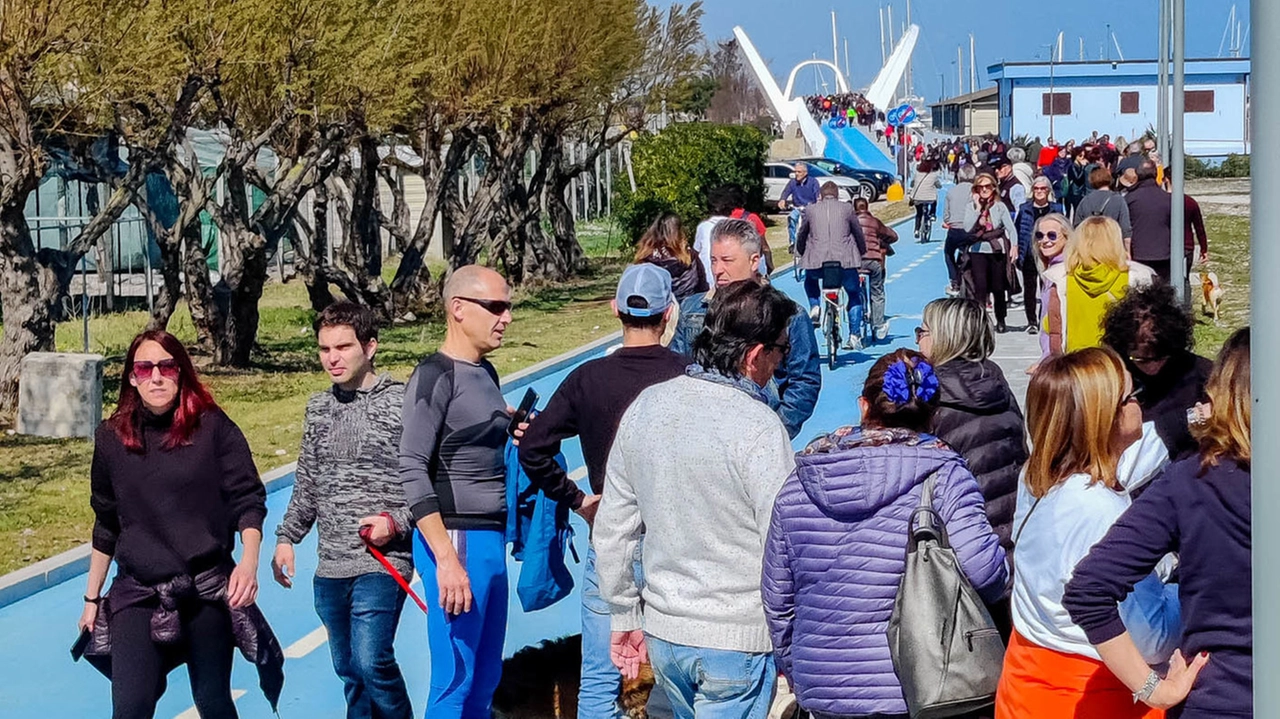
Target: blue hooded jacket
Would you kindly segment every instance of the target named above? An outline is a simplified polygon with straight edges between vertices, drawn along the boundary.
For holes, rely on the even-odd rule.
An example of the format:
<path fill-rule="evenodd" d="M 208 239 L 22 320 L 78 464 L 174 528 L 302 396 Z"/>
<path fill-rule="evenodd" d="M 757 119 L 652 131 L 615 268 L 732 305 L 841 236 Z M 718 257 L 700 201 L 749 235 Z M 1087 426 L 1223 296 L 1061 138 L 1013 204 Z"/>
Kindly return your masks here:
<path fill-rule="evenodd" d="M 919 502 L 922 483 L 937 472 L 934 501 L 964 572 L 983 599 L 991 603 L 1002 596 L 1008 576 L 1005 552 L 987 519 L 979 486 L 960 456 L 936 438 L 900 429 L 866 430 L 845 428 L 811 443 L 797 458 L 797 467 L 778 494 L 765 549 L 762 588 L 764 606 L 779 668 L 791 681 L 801 707 L 808 711 L 834 715 L 906 714 L 907 708 L 890 656 L 886 630 L 905 566 L 908 519 Z"/>

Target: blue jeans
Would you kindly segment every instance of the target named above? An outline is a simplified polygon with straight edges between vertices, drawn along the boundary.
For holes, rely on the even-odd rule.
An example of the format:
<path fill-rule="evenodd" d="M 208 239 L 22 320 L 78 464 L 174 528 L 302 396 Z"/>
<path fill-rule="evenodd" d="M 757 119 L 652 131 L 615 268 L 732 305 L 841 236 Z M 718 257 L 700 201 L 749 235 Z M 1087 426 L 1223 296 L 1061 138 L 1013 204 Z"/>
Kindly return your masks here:
<path fill-rule="evenodd" d="M 468 575 L 472 596 L 471 611 L 448 617 L 438 603 L 439 591 L 435 558 L 419 531 L 414 534 L 414 562 L 423 583 L 424 600 L 428 603 L 427 624 L 431 671 L 426 719 L 490 719 L 493 695 L 500 681 L 508 611 L 507 546 L 503 530 L 449 530 L 460 560 Z"/>
<path fill-rule="evenodd" d="M 860 334 L 863 312 L 859 271 L 855 269 L 845 268 L 842 273 L 842 285 L 847 295 L 848 329 L 851 334 Z M 821 290 L 820 285 L 823 273 L 821 269 L 805 271 L 804 286 L 810 308 L 817 307 L 821 304 Z"/>
<path fill-rule="evenodd" d="M 589 548 L 583 573 L 582 602 L 582 661 L 578 702 L 578 719 L 621 719 L 625 716 L 619 703 L 622 678 L 610 655 L 611 625 L 610 607 L 600 596 L 595 550 Z M 636 556 L 635 571 L 638 585 L 644 586 L 639 549 Z"/>
<path fill-rule="evenodd" d="M 343 682 L 348 719 L 410 719 L 412 712 L 405 682 L 394 655 L 393 642 L 406 595 L 389 574 L 380 573 L 340 579 L 317 577 L 313 580 L 315 608 L 327 632 L 334 669 Z"/>
<path fill-rule="evenodd" d="M 794 207 L 789 211 L 788 220 L 789 247 L 794 251 L 798 229 L 802 218 L 802 208 Z"/>
<path fill-rule="evenodd" d="M 657 683 L 665 691 L 671 702 L 676 719 L 766 719 L 773 700 L 777 675 L 773 653 L 758 654 L 693 647 L 666 642 L 647 634 L 645 639 L 649 657 Z"/>

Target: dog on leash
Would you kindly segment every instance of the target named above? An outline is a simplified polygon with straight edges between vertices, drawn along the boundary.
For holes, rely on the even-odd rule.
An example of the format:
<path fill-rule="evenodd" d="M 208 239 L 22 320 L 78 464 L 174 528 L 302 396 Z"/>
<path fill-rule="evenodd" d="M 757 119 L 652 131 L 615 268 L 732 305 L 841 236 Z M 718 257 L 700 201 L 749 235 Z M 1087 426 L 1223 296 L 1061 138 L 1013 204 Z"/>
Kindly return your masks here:
<path fill-rule="evenodd" d="M 1201 284 L 1204 300 L 1205 311 L 1213 317 L 1215 324 L 1219 321 L 1220 307 L 1225 291 L 1219 282 L 1216 272 L 1202 272 L 1200 274 Z"/>
<path fill-rule="evenodd" d="M 494 695 L 492 708 L 495 719 L 574 719 L 578 712 L 578 696 L 582 658 L 581 635 L 572 635 L 523 648 L 512 657 L 504 661 L 502 678 Z M 630 719 L 647 719 L 646 705 L 655 683 L 650 665 L 641 666 L 641 675 L 635 680 L 623 680 L 620 704 Z"/>

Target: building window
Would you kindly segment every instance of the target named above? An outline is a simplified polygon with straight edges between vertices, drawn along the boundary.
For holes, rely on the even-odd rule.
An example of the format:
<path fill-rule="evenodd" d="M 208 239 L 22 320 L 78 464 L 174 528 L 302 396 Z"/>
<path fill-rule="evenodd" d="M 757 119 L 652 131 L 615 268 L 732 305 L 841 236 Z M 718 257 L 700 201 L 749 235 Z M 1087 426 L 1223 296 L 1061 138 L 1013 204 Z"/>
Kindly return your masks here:
<path fill-rule="evenodd" d="M 1196 90 L 1184 92 L 1185 104 L 1185 111 L 1188 113 L 1213 113 L 1215 110 L 1215 90 Z"/>
<path fill-rule="evenodd" d="M 1072 96 L 1071 93 L 1043 93 L 1042 98 L 1042 114 L 1046 116 L 1051 115 L 1059 116 L 1072 114 L 1071 103 Z"/>
<path fill-rule="evenodd" d="M 1140 113 L 1139 92 L 1120 92 L 1120 114 L 1136 114 Z"/>

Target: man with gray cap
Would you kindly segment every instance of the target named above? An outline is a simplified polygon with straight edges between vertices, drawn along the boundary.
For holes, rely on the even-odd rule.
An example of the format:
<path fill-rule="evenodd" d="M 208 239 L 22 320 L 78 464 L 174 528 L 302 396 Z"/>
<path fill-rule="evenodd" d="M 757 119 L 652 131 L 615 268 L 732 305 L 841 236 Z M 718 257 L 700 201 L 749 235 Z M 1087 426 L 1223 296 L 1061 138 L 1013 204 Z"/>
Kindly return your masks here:
<path fill-rule="evenodd" d="M 670 274 L 654 264 L 642 263 L 625 268 L 612 305 L 622 325 L 622 347 L 608 356 L 586 362 L 567 376 L 541 413 L 534 418 L 519 443 L 519 461 L 536 487 L 567 489 L 573 498 L 570 505 L 591 524 L 604 486 L 606 460 L 622 415 L 644 389 L 684 374 L 688 360 L 659 344 L 674 304 Z M 610 660 L 610 609 L 600 596 L 593 550 L 589 550 L 583 577 L 582 602 L 582 667 L 577 716 L 587 719 L 607 719 L 624 716 L 618 704 L 622 676 Z M 577 489 L 555 459 L 563 440 L 579 436 L 592 494 L 588 495 Z"/>

